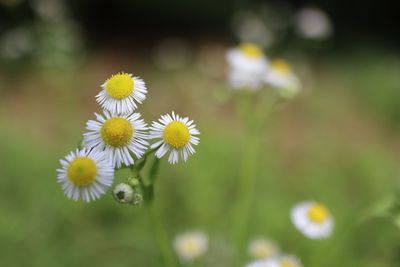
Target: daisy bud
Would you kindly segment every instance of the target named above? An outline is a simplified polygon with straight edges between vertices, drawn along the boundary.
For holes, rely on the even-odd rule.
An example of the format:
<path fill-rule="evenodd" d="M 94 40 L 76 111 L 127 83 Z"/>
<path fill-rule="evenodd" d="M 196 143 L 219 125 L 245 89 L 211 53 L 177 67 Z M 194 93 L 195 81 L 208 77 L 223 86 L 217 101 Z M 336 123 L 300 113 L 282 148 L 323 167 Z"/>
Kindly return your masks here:
<path fill-rule="evenodd" d="M 142 205 L 143 201 L 143 195 L 141 189 L 139 187 L 135 187 L 133 190 L 133 195 L 131 200 L 129 204 L 136 206 Z"/>
<path fill-rule="evenodd" d="M 128 178 L 127 181 L 127 182 L 132 188 L 139 187 L 140 183 L 140 182 L 138 178 L 130 177 L 132 178 Z"/>
<path fill-rule="evenodd" d="M 115 186 L 113 191 L 113 195 L 116 201 L 117 201 L 124 204 L 130 203 L 133 199 L 134 193 L 134 191 L 130 185 L 126 183 L 120 183 Z"/>

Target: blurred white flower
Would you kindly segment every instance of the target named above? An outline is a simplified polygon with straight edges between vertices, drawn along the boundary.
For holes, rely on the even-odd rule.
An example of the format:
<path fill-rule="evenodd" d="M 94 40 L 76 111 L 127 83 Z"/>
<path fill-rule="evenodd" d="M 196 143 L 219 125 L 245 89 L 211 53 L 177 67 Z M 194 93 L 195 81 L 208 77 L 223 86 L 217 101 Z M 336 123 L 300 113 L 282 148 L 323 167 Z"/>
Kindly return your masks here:
<path fill-rule="evenodd" d="M 208 239 L 207 235 L 200 231 L 193 231 L 191 232 L 184 233 L 177 236 L 174 241 L 173 246 L 179 258 L 184 262 L 189 262 L 194 260 L 200 257 L 205 254 L 208 248 Z"/>
<path fill-rule="evenodd" d="M 142 157 L 148 145 L 147 125 L 141 117 L 140 113 L 135 113 L 128 115 L 114 115 L 104 110 L 104 115 L 97 114 L 95 113 L 97 120 L 90 120 L 86 123 L 88 132 L 84 134 L 84 143 L 86 147 L 93 150 L 106 152 L 108 158 L 117 169 L 123 165 L 129 166 L 134 164 L 133 154 L 138 158 Z"/>
<path fill-rule="evenodd" d="M 114 74 L 101 85 L 102 90 L 96 97 L 97 102 L 102 106 L 102 108 L 112 113 L 119 114 L 125 114 L 132 113 L 137 107 L 137 103 L 141 104 L 145 100 L 147 92 L 146 86 L 143 80 L 138 77 L 132 77 L 132 74 L 122 73 Z"/>
<path fill-rule="evenodd" d="M 278 266 L 281 267 L 302 267 L 301 261 L 296 257 L 292 255 L 280 255 L 280 256 L 276 258 L 277 263 L 278 261 Z"/>
<path fill-rule="evenodd" d="M 246 263 L 246 267 L 282 267 L 279 264 L 279 263 L 275 257 L 270 259 L 259 260 L 253 261 L 247 264 Z"/>
<path fill-rule="evenodd" d="M 58 174 L 57 180 L 62 186 L 63 191 L 67 197 L 76 201 L 81 200 L 88 202 L 96 199 L 105 194 L 106 190 L 112 185 L 114 178 L 114 169 L 106 154 L 101 151 L 96 151 L 83 149 L 74 151 L 67 155 L 65 159 L 60 160 L 62 168 L 57 170 Z"/>
<path fill-rule="evenodd" d="M 226 56 L 229 67 L 228 79 L 231 86 L 236 89 L 244 88 L 253 90 L 257 89 L 262 86 L 264 77 L 266 72 L 268 68 L 268 62 L 263 52 L 262 48 L 254 44 L 250 43 L 242 43 L 239 47 L 228 50 Z"/>
<path fill-rule="evenodd" d="M 323 39 L 327 38 L 331 36 L 333 32 L 333 27 L 331 22 L 327 14 L 322 10 L 318 8 L 314 7 L 307 7 L 299 10 L 295 16 L 295 26 L 298 33 L 302 36 L 306 38 L 315 39 Z"/>
<path fill-rule="evenodd" d="M 271 62 L 270 67 L 265 76 L 265 82 L 277 89 L 281 97 L 290 99 L 297 95 L 301 88 L 301 84 L 299 80 L 292 70 L 291 66 L 285 61 L 281 59 L 278 59 Z"/>
<path fill-rule="evenodd" d="M 246 11 L 235 14 L 233 19 L 232 24 L 233 31 L 237 37 L 241 42 L 247 42 L 260 44 L 264 47 L 269 47 L 273 43 L 274 39 L 274 34 L 267 26 L 261 15 L 250 11 Z"/>
<path fill-rule="evenodd" d="M 246 265 L 246 267 L 302 267 L 302 265 L 300 261 L 297 257 L 291 255 L 287 255 L 283 254 L 284 255 L 280 255 L 266 259 L 262 260 L 254 261 Z"/>
<path fill-rule="evenodd" d="M 256 259 L 265 259 L 270 258 L 277 255 L 278 251 L 279 251 L 277 245 L 273 242 L 272 241 L 261 238 L 257 238 L 250 241 L 248 247 L 248 252 L 250 256 Z"/>
<path fill-rule="evenodd" d="M 197 137 L 200 133 L 196 128 L 194 122 L 187 117 L 181 117 L 173 112 L 172 115 L 168 114 L 161 116 L 158 122 L 153 122 L 150 128 L 150 139 L 162 139 L 151 145 L 151 148 L 157 148 L 155 155 L 159 158 L 163 157 L 168 151 L 171 151 L 168 159 L 168 163 L 175 164 L 178 162 L 180 157 L 186 162 L 189 156 L 195 153 L 194 146 L 199 144 L 199 137 Z"/>
<path fill-rule="evenodd" d="M 328 209 L 323 205 L 319 203 L 311 201 L 306 201 L 295 205 L 291 212 L 291 219 L 295 227 L 306 236 L 312 239 L 322 239 L 326 238 L 330 236 L 334 228 L 334 223 L 333 218 L 330 213 Z"/>

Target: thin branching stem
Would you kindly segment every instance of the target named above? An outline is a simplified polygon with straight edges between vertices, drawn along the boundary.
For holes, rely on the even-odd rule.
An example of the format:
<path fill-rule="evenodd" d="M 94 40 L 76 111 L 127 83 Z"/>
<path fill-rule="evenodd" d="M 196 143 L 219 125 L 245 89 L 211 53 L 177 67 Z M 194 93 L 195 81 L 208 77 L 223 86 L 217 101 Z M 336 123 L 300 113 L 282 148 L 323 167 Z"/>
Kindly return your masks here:
<path fill-rule="evenodd" d="M 242 145 L 241 161 L 238 180 L 238 194 L 237 201 L 234 212 L 233 223 L 233 234 L 235 249 L 235 254 L 236 258 L 235 262 L 237 266 L 241 266 L 243 252 L 245 239 L 247 235 L 247 231 L 251 214 L 251 210 L 256 184 L 257 171 L 259 160 L 260 152 L 262 145 L 262 138 L 266 122 L 273 109 L 275 103 L 275 99 L 266 99 L 262 98 L 258 106 L 253 104 L 256 99 L 249 97 L 241 99 L 244 103 L 240 104 L 241 110 L 238 111 L 243 123 L 244 130 Z"/>
<path fill-rule="evenodd" d="M 149 217 L 156 239 L 157 245 L 163 261 L 163 266 L 168 267 L 176 267 L 177 265 L 174 253 L 173 253 L 170 242 L 161 217 L 154 200 L 154 185 L 158 174 L 158 170 L 160 161 L 156 156 L 150 166 L 149 177 L 150 184 L 146 185 L 143 184 L 143 180 L 141 177 L 140 179 L 145 196 L 144 200 L 145 200 L 144 206 L 147 210 Z M 148 157 L 150 153 L 157 149 L 157 148 L 150 150 L 146 153 L 145 157 Z M 132 170 L 133 174 L 136 171 Z"/>

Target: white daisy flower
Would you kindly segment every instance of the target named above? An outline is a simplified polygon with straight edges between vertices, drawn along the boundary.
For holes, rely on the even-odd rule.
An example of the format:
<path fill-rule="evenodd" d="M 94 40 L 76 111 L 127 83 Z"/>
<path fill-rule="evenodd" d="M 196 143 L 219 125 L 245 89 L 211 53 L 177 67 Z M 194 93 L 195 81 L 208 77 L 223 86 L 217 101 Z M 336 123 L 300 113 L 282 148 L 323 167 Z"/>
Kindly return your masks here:
<path fill-rule="evenodd" d="M 246 72 L 241 70 L 235 69 L 231 69 L 228 74 L 228 82 L 233 89 L 246 89 L 252 91 L 256 91 L 263 85 L 263 81 L 259 73 Z"/>
<path fill-rule="evenodd" d="M 67 197 L 76 201 L 81 200 L 88 202 L 96 199 L 105 194 L 106 190 L 112 185 L 114 178 L 114 169 L 104 152 L 96 151 L 91 151 L 84 149 L 74 151 L 67 155 L 65 159 L 60 160 L 62 167 L 61 169 L 57 169 L 58 175 L 57 180 L 62 186 L 64 193 Z"/>
<path fill-rule="evenodd" d="M 96 99 L 103 109 L 108 111 L 114 114 L 123 114 L 132 113 L 137 107 L 137 103 L 141 104 L 145 100 L 147 91 L 144 81 L 138 77 L 132 77 L 132 74 L 123 73 L 119 73 L 112 76 L 108 79 L 101 86 L 103 90 L 96 96 Z"/>
<path fill-rule="evenodd" d="M 248 247 L 248 252 L 250 256 L 256 259 L 265 259 L 273 257 L 277 255 L 279 251 L 277 245 L 271 241 L 266 239 L 261 238 L 257 238 L 250 241 Z"/>
<path fill-rule="evenodd" d="M 207 235 L 200 231 L 193 231 L 178 235 L 175 239 L 173 243 L 174 249 L 181 261 L 185 262 L 189 262 L 194 260 L 200 257 L 205 254 L 208 248 L 208 239 Z"/>
<path fill-rule="evenodd" d="M 278 255 L 280 256 L 275 256 L 267 259 L 254 261 L 246 265 L 246 267 L 302 267 L 302 265 L 300 261 L 297 257 L 290 255 Z"/>
<path fill-rule="evenodd" d="M 113 190 L 113 195 L 116 200 L 121 203 L 129 203 L 132 201 L 134 192 L 133 193 L 133 188 L 128 184 L 124 183 L 120 183 L 115 186 Z"/>
<path fill-rule="evenodd" d="M 281 255 L 275 260 L 278 262 L 278 266 L 281 267 L 302 267 L 301 261 L 296 257 L 292 255 Z"/>
<path fill-rule="evenodd" d="M 257 89 L 262 86 L 263 79 L 268 68 L 268 62 L 261 48 L 254 44 L 248 43 L 242 43 L 238 48 L 229 49 L 226 55 L 226 58 L 228 62 L 229 68 L 228 80 L 232 87 L 236 89 L 243 88 L 253 89 Z"/>
<path fill-rule="evenodd" d="M 158 148 L 155 154 L 158 158 L 162 157 L 169 151 L 171 151 L 169 155 L 168 162 L 174 164 L 178 162 L 180 156 L 185 162 L 189 156 L 195 153 L 193 145 L 198 145 L 199 139 L 196 135 L 200 134 L 192 120 L 187 117 L 183 118 L 173 112 L 172 115 L 168 114 L 161 116 L 158 122 L 153 122 L 150 128 L 150 139 L 162 139 L 151 145 L 151 148 Z"/>
<path fill-rule="evenodd" d="M 323 239 L 329 237 L 333 231 L 334 225 L 333 217 L 331 215 L 329 211 L 326 207 L 319 203 L 311 201 L 305 201 L 294 206 L 291 212 L 291 218 L 293 223 L 296 228 L 306 236 L 312 239 Z"/>
<path fill-rule="evenodd" d="M 277 89 L 279 94 L 284 98 L 288 98 L 288 99 L 292 98 L 297 95 L 301 88 L 301 84 L 299 80 L 292 70 L 291 66 L 285 61 L 280 59 L 272 61 L 269 69 L 265 76 L 265 82 Z"/>
<path fill-rule="evenodd" d="M 247 264 L 246 263 L 246 267 L 281 267 L 276 259 L 277 258 L 271 258 L 269 259 L 259 260 L 253 261 Z"/>
<path fill-rule="evenodd" d="M 110 161 L 117 169 L 123 165 L 128 166 L 135 164 L 132 156 L 131 152 L 138 158 L 142 157 L 148 145 L 147 138 L 148 138 L 147 129 L 147 124 L 140 118 L 141 114 L 137 113 L 122 115 L 113 115 L 106 111 L 104 111 L 104 115 L 102 115 L 95 113 L 97 120 L 89 120 L 87 123 L 87 128 L 88 132 L 84 134 L 84 143 L 86 147 L 98 151 L 105 151 Z"/>

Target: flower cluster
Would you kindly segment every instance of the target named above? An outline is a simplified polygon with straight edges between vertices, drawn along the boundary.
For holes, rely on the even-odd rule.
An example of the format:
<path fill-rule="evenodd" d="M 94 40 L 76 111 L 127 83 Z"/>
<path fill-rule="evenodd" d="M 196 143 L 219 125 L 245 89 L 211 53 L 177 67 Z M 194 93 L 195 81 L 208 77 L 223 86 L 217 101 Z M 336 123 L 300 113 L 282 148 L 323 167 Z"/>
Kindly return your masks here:
<path fill-rule="evenodd" d="M 292 209 L 290 214 L 292 222 L 296 228 L 305 236 L 311 239 L 321 239 L 328 238 L 332 233 L 334 226 L 333 218 L 328 209 L 323 204 L 313 201 L 305 201 L 295 205 Z M 257 238 L 249 242 L 248 249 L 248 253 L 254 260 L 247 264 L 246 267 L 301 267 L 302 265 L 300 260 L 296 256 L 280 253 L 278 246 L 270 240 L 261 238 Z"/>
<path fill-rule="evenodd" d="M 101 85 L 101 90 L 95 98 L 103 110 L 102 114 L 95 113 L 96 120 L 89 120 L 86 124 L 87 131 L 83 136 L 83 148 L 72 152 L 60 161 L 62 166 L 58 171 L 58 179 L 66 196 L 74 200 L 82 200 L 86 202 L 97 199 L 106 193 L 107 189 L 113 184 L 115 170 L 124 167 L 135 166 L 136 162 L 149 153 L 155 151 L 156 158 L 161 158 L 169 152 L 168 162 L 172 164 L 177 164 L 180 158 L 186 161 L 190 155 L 195 153 L 194 146 L 199 144 L 199 133 L 194 122 L 187 117 L 182 117 L 175 113 L 163 115 L 158 121 L 154 121 L 149 128 L 136 109 L 146 98 L 147 90 L 144 80 L 127 73 L 119 73 L 112 76 Z M 138 187 L 130 182 L 117 185 L 113 191 L 114 198 L 122 203 L 129 203 L 137 205 L 142 202 Z M 156 140 L 150 145 L 149 140 Z"/>
<path fill-rule="evenodd" d="M 326 207 L 321 204 L 316 202 L 307 201 L 296 205 L 291 212 L 293 222 L 298 229 L 308 237 L 312 239 L 320 239 L 329 237 L 333 229 L 333 219 Z M 296 256 L 282 252 L 276 243 L 272 240 L 261 237 L 257 237 L 249 241 L 247 248 L 251 261 L 244 266 L 249 267 L 303 267 L 301 260 Z M 197 261 L 206 254 L 209 250 L 210 243 L 209 238 L 203 231 L 196 230 L 182 233 L 176 236 L 172 244 L 175 251 L 182 264 L 190 266 L 193 262 Z M 303 221 L 309 221 L 302 226 Z"/>
<path fill-rule="evenodd" d="M 288 63 L 282 59 L 276 59 L 270 62 L 265 55 L 262 49 L 257 45 L 250 43 L 243 43 L 237 47 L 228 50 L 226 56 L 229 67 L 228 80 L 233 89 L 242 89 L 257 90 L 265 84 L 277 89 L 279 95 L 284 98 L 289 99 L 295 96 L 300 91 L 301 85 L 299 80 Z"/>

